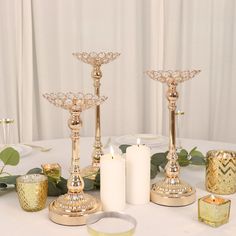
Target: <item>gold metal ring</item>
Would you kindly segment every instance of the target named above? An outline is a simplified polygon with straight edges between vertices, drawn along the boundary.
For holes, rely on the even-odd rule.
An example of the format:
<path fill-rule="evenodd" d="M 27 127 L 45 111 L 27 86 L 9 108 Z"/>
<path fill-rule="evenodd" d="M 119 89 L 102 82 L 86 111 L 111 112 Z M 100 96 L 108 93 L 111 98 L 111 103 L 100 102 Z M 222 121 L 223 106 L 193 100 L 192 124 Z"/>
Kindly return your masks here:
<path fill-rule="evenodd" d="M 130 236 L 134 234 L 137 223 L 136 219 L 129 215 L 117 212 L 101 212 L 103 213 L 94 214 L 89 216 L 86 221 L 88 233 L 92 236 Z M 114 233 L 103 232 L 96 230 L 92 225 L 104 218 L 115 218 L 124 220 L 132 224 L 133 226 L 132 228 L 122 232 L 123 231 Z"/>

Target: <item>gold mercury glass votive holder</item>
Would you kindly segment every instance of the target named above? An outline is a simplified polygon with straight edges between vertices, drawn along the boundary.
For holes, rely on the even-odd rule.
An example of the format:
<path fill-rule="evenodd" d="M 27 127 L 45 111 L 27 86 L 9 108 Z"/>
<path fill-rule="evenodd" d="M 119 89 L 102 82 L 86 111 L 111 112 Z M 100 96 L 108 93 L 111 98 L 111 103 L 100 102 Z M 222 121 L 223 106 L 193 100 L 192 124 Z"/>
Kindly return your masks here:
<path fill-rule="evenodd" d="M 21 176 L 16 179 L 16 189 L 18 196 L 20 204 L 23 210 L 32 212 L 41 210 L 45 208 L 47 196 L 48 188 L 48 180 L 47 176 L 39 174 L 31 174 L 27 175 Z"/>
<path fill-rule="evenodd" d="M 47 164 L 42 164 L 41 166 L 43 170 L 43 173 L 47 176 L 52 178 L 57 182 L 61 181 L 60 180 L 61 174 L 61 166 L 57 163 L 45 163 Z"/>
<path fill-rule="evenodd" d="M 206 173 L 205 184 L 207 191 L 218 194 L 232 194 L 236 192 L 236 152 L 234 151 L 218 150 L 212 150 L 207 152 L 206 161 Z"/>
<path fill-rule="evenodd" d="M 199 221 L 203 222 L 213 227 L 217 227 L 228 222 L 230 213 L 230 209 L 231 201 L 227 199 L 222 198 L 218 196 L 208 195 L 198 200 L 198 217 Z"/>

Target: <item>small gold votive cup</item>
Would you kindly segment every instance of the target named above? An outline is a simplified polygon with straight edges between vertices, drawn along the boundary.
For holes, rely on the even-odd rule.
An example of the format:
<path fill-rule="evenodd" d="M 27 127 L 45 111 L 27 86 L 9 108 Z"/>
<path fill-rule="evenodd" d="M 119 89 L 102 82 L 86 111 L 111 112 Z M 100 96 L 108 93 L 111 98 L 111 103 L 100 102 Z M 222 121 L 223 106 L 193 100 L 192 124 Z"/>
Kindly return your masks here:
<path fill-rule="evenodd" d="M 59 182 L 60 181 L 61 173 L 61 166 L 57 163 L 45 163 L 47 164 L 42 164 L 41 166 L 43 170 L 43 173 L 47 176 L 52 178 L 55 179 L 56 182 Z"/>
<path fill-rule="evenodd" d="M 236 152 L 234 151 L 218 150 L 214 150 L 207 152 L 206 161 L 206 173 L 205 184 L 207 191 L 218 194 L 232 194 L 236 192 Z"/>
<path fill-rule="evenodd" d="M 47 196 L 48 188 L 48 180 L 47 176 L 39 174 L 31 174 L 27 175 L 21 176 L 16 179 L 16 189 L 18 196 L 20 204 L 23 210 L 32 212 L 41 210 L 45 208 Z"/>
<path fill-rule="evenodd" d="M 217 227 L 228 222 L 230 213 L 230 209 L 231 201 L 227 199 L 222 198 L 218 196 L 210 195 L 208 195 L 198 200 L 198 220 L 207 224 L 213 227 Z"/>

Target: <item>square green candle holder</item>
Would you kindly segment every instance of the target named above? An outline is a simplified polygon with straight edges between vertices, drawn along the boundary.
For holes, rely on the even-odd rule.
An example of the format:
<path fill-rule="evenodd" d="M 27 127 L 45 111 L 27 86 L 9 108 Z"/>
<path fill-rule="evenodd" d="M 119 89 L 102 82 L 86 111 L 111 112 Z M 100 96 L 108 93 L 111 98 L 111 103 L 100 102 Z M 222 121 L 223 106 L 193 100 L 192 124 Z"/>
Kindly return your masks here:
<path fill-rule="evenodd" d="M 230 209 L 231 201 L 218 196 L 210 195 L 208 195 L 198 200 L 198 220 L 207 224 L 213 227 L 217 227 L 224 224 L 228 222 L 230 213 Z"/>

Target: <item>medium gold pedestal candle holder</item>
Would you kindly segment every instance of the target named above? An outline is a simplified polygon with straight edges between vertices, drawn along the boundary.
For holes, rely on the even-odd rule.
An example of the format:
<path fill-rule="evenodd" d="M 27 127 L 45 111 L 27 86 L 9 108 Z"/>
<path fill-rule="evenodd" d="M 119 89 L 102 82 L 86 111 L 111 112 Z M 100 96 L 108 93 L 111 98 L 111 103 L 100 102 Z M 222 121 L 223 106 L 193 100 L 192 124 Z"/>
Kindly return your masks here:
<path fill-rule="evenodd" d="M 94 82 L 93 84 L 94 86 L 94 91 L 95 95 L 100 96 L 100 89 L 101 81 L 100 83 L 102 76 L 101 65 L 106 64 L 116 59 L 120 54 L 121 53 L 103 52 L 96 53 L 94 52 L 88 53 L 84 52 L 81 52 L 72 54 L 79 60 L 85 63 L 92 65 L 93 69 L 91 75 Z M 96 179 L 95 178 L 99 169 L 100 161 L 100 159 L 103 154 L 101 139 L 101 135 L 100 114 L 100 105 L 97 105 L 96 107 L 95 136 L 95 142 L 93 147 L 92 158 L 92 165 L 87 167 L 86 168 L 82 170 L 81 175 L 88 178 L 92 179 Z"/>
<path fill-rule="evenodd" d="M 168 162 L 165 168 L 165 179 L 154 184 L 153 185 L 151 191 L 151 201 L 158 204 L 168 206 L 183 206 L 191 204 L 195 201 L 195 189 L 188 184 L 179 179 L 179 174 L 180 168 L 177 160 L 178 156 L 176 152 L 176 131 L 175 127 L 176 111 L 176 102 L 178 98 L 177 85 L 180 83 L 190 79 L 200 72 L 199 70 L 194 70 L 190 71 L 146 71 L 147 75 L 152 79 L 157 80 L 168 85 L 168 88 L 166 96 L 169 102 L 168 109 L 169 107 L 169 128 L 170 132 L 169 143 L 169 152 L 167 156 Z"/>
<path fill-rule="evenodd" d="M 75 93 L 52 93 L 48 94 L 44 94 L 44 97 L 50 102 L 56 106 L 63 108 L 70 111 L 70 117 L 68 121 L 68 125 L 71 130 L 72 152 L 71 173 L 67 183 L 68 190 L 67 194 L 61 196 L 51 203 L 49 207 L 49 218 L 56 223 L 64 225 L 81 225 L 85 224 L 87 216 L 100 210 L 101 206 L 100 202 L 95 198 L 83 192 L 84 186 L 84 182 L 80 174 L 80 169 L 79 162 L 80 158 L 79 145 L 80 134 L 79 134 L 82 123 L 80 116 L 81 112 L 85 110 L 98 105 L 105 101 L 107 97 L 101 97 L 95 96 L 91 94 Z"/>

